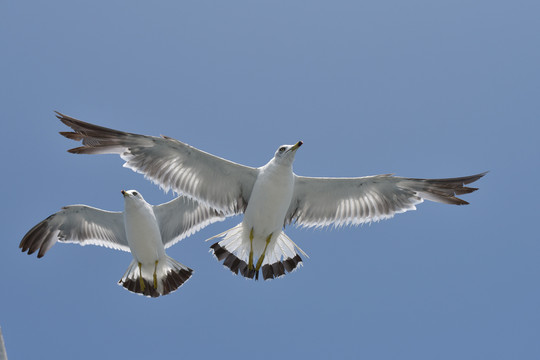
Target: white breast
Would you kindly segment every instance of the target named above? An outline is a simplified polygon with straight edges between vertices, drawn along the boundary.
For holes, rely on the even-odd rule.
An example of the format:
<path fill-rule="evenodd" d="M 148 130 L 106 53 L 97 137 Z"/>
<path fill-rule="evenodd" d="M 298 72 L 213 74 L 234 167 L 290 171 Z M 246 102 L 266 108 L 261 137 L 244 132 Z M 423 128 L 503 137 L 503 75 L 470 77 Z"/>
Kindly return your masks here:
<path fill-rule="evenodd" d="M 273 232 L 282 229 L 286 213 L 289 207 L 293 192 L 294 180 L 291 166 L 282 166 L 271 162 L 261 168 L 253 189 L 245 214 L 243 222 L 246 227 L 250 229 L 253 228 L 256 233 L 266 236 Z"/>
<path fill-rule="evenodd" d="M 126 203 L 124 214 L 127 240 L 133 255 L 140 263 L 154 263 L 155 261 L 164 257 L 165 253 L 157 221 L 154 214 L 153 210 L 150 205 L 146 204 L 136 203 L 130 201 Z"/>

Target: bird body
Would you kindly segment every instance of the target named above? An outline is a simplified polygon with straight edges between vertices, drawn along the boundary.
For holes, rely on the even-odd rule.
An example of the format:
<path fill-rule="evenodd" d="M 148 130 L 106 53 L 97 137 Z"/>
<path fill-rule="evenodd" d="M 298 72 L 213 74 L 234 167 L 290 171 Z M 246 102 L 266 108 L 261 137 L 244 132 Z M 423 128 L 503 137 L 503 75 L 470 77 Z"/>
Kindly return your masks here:
<path fill-rule="evenodd" d="M 280 238 L 282 242 L 287 242 L 287 247 L 294 249 L 294 246 L 282 231 L 284 220 L 290 204 L 294 188 L 294 175 L 292 169 L 292 162 L 277 161 L 275 157 L 265 165 L 260 167 L 242 222 L 239 227 L 233 228 L 240 245 L 232 251 L 241 254 L 240 259 L 248 265 L 241 270 L 242 275 L 252 278 L 253 276 L 258 277 L 258 270 L 265 265 L 263 272 L 266 278 L 271 272 L 269 266 L 280 263 L 283 256 L 277 243 Z M 300 142 L 292 147 L 290 156 L 294 156 L 294 152 L 302 144 Z M 228 252 L 227 256 L 231 255 L 232 246 L 228 246 L 222 245 Z M 275 256 L 265 256 L 267 253 Z M 213 250 L 216 252 L 215 243 Z M 277 255 L 274 250 L 278 250 Z"/>
<path fill-rule="evenodd" d="M 455 205 L 469 204 L 456 196 L 473 192 L 478 189 L 464 186 L 481 178 L 485 173 L 462 177 L 438 179 L 421 179 L 382 175 L 348 178 L 321 178 L 300 176 L 293 173 L 292 169 L 295 153 L 302 143 L 281 146 L 267 164 L 259 168 L 249 167 L 226 160 L 200 150 L 169 137 L 154 137 L 124 132 L 91 124 L 57 113 L 60 120 L 74 132 L 60 132 L 63 136 L 76 141 L 82 141 L 82 146 L 68 150 L 72 153 L 83 154 L 118 154 L 126 161 L 125 166 L 143 174 L 166 190 L 170 189 L 203 202 L 221 211 L 227 216 L 244 213 L 244 218 L 240 224 L 214 237 L 223 239 L 210 247 L 218 260 L 235 273 L 250 278 L 258 278 L 258 273 L 261 269 L 265 280 L 278 277 L 294 270 L 302 261 L 298 252 L 305 255 L 283 231 L 283 227 L 291 223 L 303 227 L 316 227 L 354 225 L 391 218 L 396 214 L 416 209 L 416 205 L 426 200 Z"/>
<path fill-rule="evenodd" d="M 84 246 L 90 244 L 131 252 L 133 259 L 119 284 L 131 292 L 153 297 L 169 294 L 177 289 L 190 278 L 193 270 L 166 255 L 165 249 L 212 222 L 223 220 L 223 216 L 216 211 L 184 197 L 180 197 L 161 205 L 153 206 L 147 203 L 139 192 L 133 190 L 123 191 L 125 208 L 123 212 L 110 212 L 84 205 L 74 205 L 65 207 L 33 227 L 22 239 L 19 247 L 30 255 L 39 249 L 38 258 L 42 257 L 57 241 L 77 243 Z"/>
<path fill-rule="evenodd" d="M 245 212 L 243 222 L 246 227 L 254 229 L 254 235 L 265 237 L 282 228 L 287 211 L 290 205 L 294 187 L 294 178 L 291 166 L 278 164 L 273 159 L 266 165 L 261 167 Z"/>
<path fill-rule="evenodd" d="M 167 260 L 169 258 L 166 254 L 158 223 L 152 206 L 146 202 L 137 191 L 122 191 L 125 201 L 124 220 L 127 243 L 134 258 L 127 273 L 120 281 L 123 286 L 133 291 L 152 296 L 168 292 L 164 286 L 168 286 L 167 281 L 174 283 L 173 276 L 181 286 L 191 276 L 193 270 L 179 263 L 175 269 L 170 267 Z"/>
<path fill-rule="evenodd" d="M 146 201 L 142 201 L 128 192 L 124 192 L 125 206 L 124 217 L 126 236 L 131 252 L 136 260 L 144 265 L 154 265 L 155 260 L 162 260 L 165 256 L 165 251 L 156 217 L 152 207 Z"/>

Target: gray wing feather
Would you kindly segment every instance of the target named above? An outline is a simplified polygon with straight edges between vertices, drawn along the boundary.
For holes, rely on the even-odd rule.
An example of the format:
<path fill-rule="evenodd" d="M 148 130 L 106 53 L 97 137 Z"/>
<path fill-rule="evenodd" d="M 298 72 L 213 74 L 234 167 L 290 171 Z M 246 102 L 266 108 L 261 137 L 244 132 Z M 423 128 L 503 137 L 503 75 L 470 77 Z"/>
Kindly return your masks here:
<path fill-rule="evenodd" d="M 305 227 L 315 227 L 353 225 L 390 218 L 395 214 L 416 209 L 415 205 L 427 200 L 449 204 L 464 205 L 469 203 L 455 196 L 472 192 L 478 189 L 463 186 L 481 178 L 485 173 L 465 177 L 442 179 L 418 179 L 398 177 L 390 175 L 382 175 L 354 178 L 319 178 L 295 176 L 295 186 L 292 201 L 285 220 L 285 224 L 293 223 Z"/>
<path fill-rule="evenodd" d="M 40 258 L 58 241 L 68 243 L 76 243 L 80 245 L 96 245 L 129 252 L 130 251 L 125 232 L 123 213 L 119 212 L 111 212 L 83 205 L 73 205 L 62 208 L 62 210 L 50 216 L 32 228 L 23 238 L 19 246 L 23 252 L 28 251 L 29 255 L 39 249 L 38 258 Z"/>
<path fill-rule="evenodd" d="M 66 125 L 74 130 L 71 132 L 60 132 L 63 136 L 78 141 L 82 141 L 83 146 L 67 150 L 72 153 L 83 154 L 119 154 L 126 162 L 124 166 L 141 173 L 167 191 L 172 189 L 179 194 L 183 194 L 204 202 L 230 215 L 244 212 L 258 173 L 257 169 L 232 162 L 202 151 L 180 141 L 167 137 L 154 137 L 124 132 L 91 124 L 58 113 L 57 117 Z"/>
<path fill-rule="evenodd" d="M 200 230 L 208 225 L 218 221 L 222 221 L 226 218 L 221 212 L 186 197 L 180 196 L 173 200 L 153 207 L 156 218 L 158 222 L 161 233 L 163 243 L 166 249 L 184 238 L 189 236 Z"/>

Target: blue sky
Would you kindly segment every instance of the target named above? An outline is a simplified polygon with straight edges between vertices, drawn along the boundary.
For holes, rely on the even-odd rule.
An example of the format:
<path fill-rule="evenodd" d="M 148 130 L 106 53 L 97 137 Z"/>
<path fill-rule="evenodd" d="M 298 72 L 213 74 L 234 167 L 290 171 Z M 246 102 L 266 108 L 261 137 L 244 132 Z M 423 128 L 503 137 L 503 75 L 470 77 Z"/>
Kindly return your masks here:
<path fill-rule="evenodd" d="M 540 245 L 537 231 L 539 191 L 540 42 L 539 3 L 534 1 L 202 1 L 106 1 L 1 2 L 0 9 L 0 37 L 2 72 L 0 86 L 3 132 L 2 218 L 0 322 L 9 358 L 106 359 L 249 357 L 255 358 L 478 359 L 540 359 Z M 357 176 L 391 173 L 408 177 L 455 177 L 490 171 L 478 184 L 480 191 L 463 197 L 472 205 L 461 207 L 427 203 L 394 219 L 356 228 L 317 230 L 286 229 L 287 234 L 310 255 L 300 270 L 275 281 L 256 282 L 233 276 L 209 254 L 205 239 L 239 223 L 239 216 L 209 227 L 169 249 L 168 254 L 195 270 L 194 276 L 178 292 L 155 300 L 131 294 L 116 284 L 128 266 L 132 255 L 97 247 L 56 244 L 42 260 L 19 252 L 19 240 L 31 227 L 66 204 L 86 204 L 109 210 L 122 210 L 121 189 L 138 189 L 150 203 L 159 204 L 173 197 L 124 167 L 117 156 L 76 156 L 65 151 L 76 144 L 57 134 L 67 129 L 54 117 L 53 110 L 109 127 L 145 134 L 170 136 L 227 159 L 252 166 L 265 165 L 279 145 L 304 140 L 293 167 L 297 174 L 313 176 Z"/>

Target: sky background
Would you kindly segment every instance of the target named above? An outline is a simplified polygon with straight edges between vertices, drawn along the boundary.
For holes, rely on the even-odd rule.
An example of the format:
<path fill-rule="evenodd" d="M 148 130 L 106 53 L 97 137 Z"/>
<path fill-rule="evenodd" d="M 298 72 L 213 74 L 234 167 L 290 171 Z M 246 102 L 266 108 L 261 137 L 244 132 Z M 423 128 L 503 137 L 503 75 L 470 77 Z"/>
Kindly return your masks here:
<path fill-rule="evenodd" d="M 538 1 L 235 1 L 69 1 L 1 1 L 0 6 L 0 103 L 3 137 L 0 263 L 0 322 L 9 359 L 279 358 L 452 359 L 540 359 L 540 239 L 537 232 L 540 167 L 540 29 Z M 58 243 L 41 259 L 21 253 L 17 246 L 27 230 L 66 204 L 85 204 L 117 212 L 124 207 L 120 189 L 138 189 L 152 205 L 173 198 L 123 165 L 118 155 L 82 156 L 65 152 L 78 144 L 57 134 L 67 129 L 54 116 L 53 110 L 90 122 L 134 133 L 170 136 L 235 162 L 257 167 L 270 160 L 278 146 L 304 140 L 293 167 L 297 174 L 309 176 L 359 176 L 389 173 L 407 177 L 453 177 L 491 171 L 476 184 L 481 190 L 463 197 L 472 205 L 459 207 L 427 202 L 393 219 L 356 228 L 318 230 L 286 229 L 286 233 L 310 255 L 301 269 L 278 280 L 256 282 L 234 276 L 211 256 L 204 240 L 239 223 L 240 216 L 211 226 L 167 250 L 169 255 L 196 270 L 192 278 L 175 293 L 155 300 L 130 293 L 116 284 L 130 264 L 131 254 L 102 248 Z"/>

